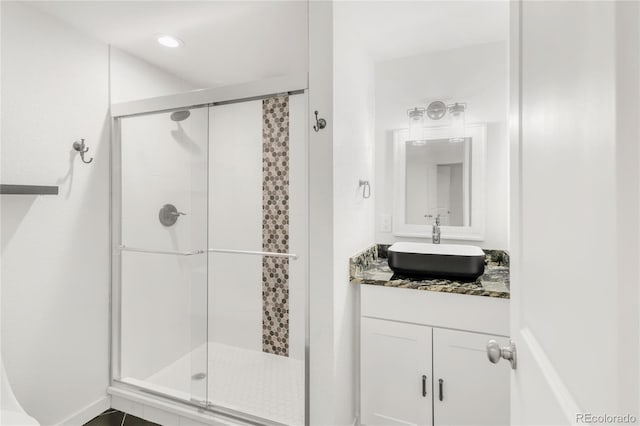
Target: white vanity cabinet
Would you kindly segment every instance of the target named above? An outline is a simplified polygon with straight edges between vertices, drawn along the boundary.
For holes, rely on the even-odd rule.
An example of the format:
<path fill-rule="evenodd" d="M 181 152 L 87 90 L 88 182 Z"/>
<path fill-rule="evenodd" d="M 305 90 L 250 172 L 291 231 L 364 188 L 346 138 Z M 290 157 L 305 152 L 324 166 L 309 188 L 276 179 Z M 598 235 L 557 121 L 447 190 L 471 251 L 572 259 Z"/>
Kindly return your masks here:
<path fill-rule="evenodd" d="M 428 419 L 430 424 L 432 416 L 432 331 L 430 327 L 370 318 L 362 318 L 361 325 L 361 399 L 362 425 L 406 425 L 411 424 L 422 425 Z"/>
<path fill-rule="evenodd" d="M 489 339 L 495 339 L 503 345 L 508 345 L 508 339 L 498 336 L 434 328 L 433 332 L 433 368 L 434 390 L 433 425 L 509 425 L 509 380 L 510 364 L 504 361 L 494 365 L 488 361 L 485 347 Z"/>
<path fill-rule="evenodd" d="M 360 421 L 362 425 L 436 425 L 509 425 L 509 406 L 510 366 L 509 362 L 489 363 L 486 352 L 486 343 L 493 338 L 503 345 L 507 345 L 508 315 L 508 300 L 476 296 L 455 295 L 405 289 L 397 289 L 363 285 L 361 294 L 360 361 Z"/>

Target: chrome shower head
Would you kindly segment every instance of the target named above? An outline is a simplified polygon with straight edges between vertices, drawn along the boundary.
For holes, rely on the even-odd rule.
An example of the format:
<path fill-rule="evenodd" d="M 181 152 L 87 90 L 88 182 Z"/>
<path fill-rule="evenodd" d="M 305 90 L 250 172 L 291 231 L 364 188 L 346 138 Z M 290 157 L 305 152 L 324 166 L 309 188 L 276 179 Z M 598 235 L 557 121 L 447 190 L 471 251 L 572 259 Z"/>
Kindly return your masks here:
<path fill-rule="evenodd" d="M 190 111 L 186 110 L 179 110 L 181 111 L 176 111 L 172 113 L 170 117 L 172 121 L 178 122 L 182 121 L 186 119 L 190 116 Z"/>

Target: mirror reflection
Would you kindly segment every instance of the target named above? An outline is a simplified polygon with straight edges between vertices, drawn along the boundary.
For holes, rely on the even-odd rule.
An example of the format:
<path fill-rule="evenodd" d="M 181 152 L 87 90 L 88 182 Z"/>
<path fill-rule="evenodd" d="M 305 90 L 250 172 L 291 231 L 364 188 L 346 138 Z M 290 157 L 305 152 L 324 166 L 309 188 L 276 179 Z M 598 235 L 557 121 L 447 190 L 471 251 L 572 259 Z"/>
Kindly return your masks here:
<path fill-rule="evenodd" d="M 418 142 L 414 141 L 406 141 L 406 196 L 405 217 L 406 223 L 416 225 L 431 224 L 439 216 L 441 226 L 470 226 L 470 171 L 471 163 L 470 158 L 471 144 L 469 138 L 465 138 L 463 142 L 452 142 L 448 139 L 427 140 Z"/>

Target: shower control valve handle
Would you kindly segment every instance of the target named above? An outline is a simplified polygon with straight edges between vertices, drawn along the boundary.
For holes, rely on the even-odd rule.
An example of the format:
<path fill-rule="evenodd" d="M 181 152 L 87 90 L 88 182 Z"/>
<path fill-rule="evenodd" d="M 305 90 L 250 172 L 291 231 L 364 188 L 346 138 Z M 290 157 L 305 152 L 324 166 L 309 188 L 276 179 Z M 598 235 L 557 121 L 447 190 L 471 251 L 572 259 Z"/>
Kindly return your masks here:
<path fill-rule="evenodd" d="M 160 222 L 163 226 L 167 227 L 174 226 L 180 216 L 186 215 L 186 213 L 178 211 L 178 209 L 172 204 L 164 204 L 160 210 L 158 216 Z"/>

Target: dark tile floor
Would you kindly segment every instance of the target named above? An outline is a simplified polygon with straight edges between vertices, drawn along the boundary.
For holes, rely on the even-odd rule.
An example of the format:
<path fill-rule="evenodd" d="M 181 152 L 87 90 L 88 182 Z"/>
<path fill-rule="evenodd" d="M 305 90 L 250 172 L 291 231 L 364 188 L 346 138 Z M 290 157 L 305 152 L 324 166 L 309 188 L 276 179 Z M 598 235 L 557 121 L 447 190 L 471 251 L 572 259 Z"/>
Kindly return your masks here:
<path fill-rule="evenodd" d="M 84 426 L 159 426 L 156 424 L 145 420 L 113 409 L 109 409 L 85 424 Z"/>

